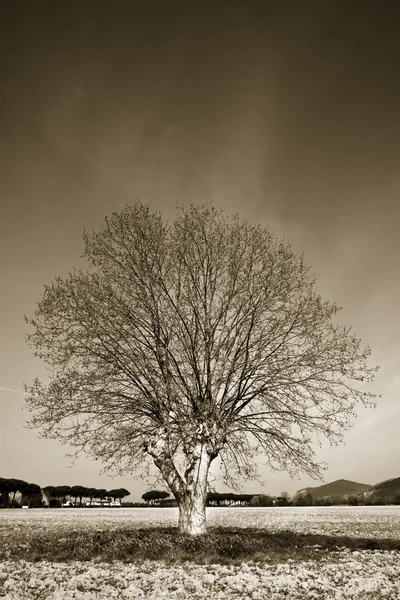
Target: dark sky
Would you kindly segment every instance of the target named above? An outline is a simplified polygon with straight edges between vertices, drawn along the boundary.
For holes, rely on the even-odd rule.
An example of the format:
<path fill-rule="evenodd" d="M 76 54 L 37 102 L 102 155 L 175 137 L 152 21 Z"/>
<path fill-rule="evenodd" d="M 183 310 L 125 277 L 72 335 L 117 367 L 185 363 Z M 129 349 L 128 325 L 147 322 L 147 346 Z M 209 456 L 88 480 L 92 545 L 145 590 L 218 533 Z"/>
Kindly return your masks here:
<path fill-rule="evenodd" d="M 171 217 L 176 204 L 214 200 L 245 217 L 272 226 L 302 252 L 319 279 L 318 288 L 325 297 L 344 306 L 340 317 L 374 350 L 373 359 L 382 365 L 375 388 L 383 394 L 376 411 L 362 410 L 343 447 L 322 449 L 320 457 L 331 464 L 325 480 L 344 478 L 371 483 L 398 475 L 400 413 L 399 392 L 400 324 L 399 240 L 400 208 L 400 75 L 400 5 L 393 1 L 237 2 L 102 1 L 56 2 L 3 0 L 0 5 L 0 388 L 22 390 L 22 382 L 44 374 L 44 366 L 32 358 L 24 342 L 24 313 L 31 314 L 46 282 L 80 264 L 82 229 L 99 225 L 106 214 L 139 197 Z M 38 439 L 37 433 L 24 429 L 23 396 L 0 389 L 0 476 L 26 478 L 42 485 L 81 484 L 108 488 L 119 482 L 139 497 L 146 487 L 130 477 L 114 481 L 98 474 L 101 466 L 82 458 L 71 469 L 60 444 Z M 284 488 L 291 492 L 311 482 L 307 478 L 292 482 L 286 475 L 265 473 L 266 490 L 279 494 Z M 257 492 L 258 483 L 246 488 Z"/>

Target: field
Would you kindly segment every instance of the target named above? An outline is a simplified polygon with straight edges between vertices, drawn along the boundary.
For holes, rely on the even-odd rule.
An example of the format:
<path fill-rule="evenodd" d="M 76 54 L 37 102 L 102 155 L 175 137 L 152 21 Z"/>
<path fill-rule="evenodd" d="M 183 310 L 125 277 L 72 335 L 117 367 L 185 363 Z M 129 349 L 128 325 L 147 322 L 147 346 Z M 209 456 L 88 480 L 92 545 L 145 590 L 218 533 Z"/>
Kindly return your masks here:
<path fill-rule="evenodd" d="M 191 599 L 225 600 L 237 598 L 248 600 L 365 599 L 400 599 L 400 506 L 342 507 L 251 508 L 207 508 L 209 534 L 193 541 L 177 534 L 177 509 L 97 509 L 1 510 L 0 516 L 0 598 L 10 600 L 104 600 L 112 598 L 131 599 Z"/>

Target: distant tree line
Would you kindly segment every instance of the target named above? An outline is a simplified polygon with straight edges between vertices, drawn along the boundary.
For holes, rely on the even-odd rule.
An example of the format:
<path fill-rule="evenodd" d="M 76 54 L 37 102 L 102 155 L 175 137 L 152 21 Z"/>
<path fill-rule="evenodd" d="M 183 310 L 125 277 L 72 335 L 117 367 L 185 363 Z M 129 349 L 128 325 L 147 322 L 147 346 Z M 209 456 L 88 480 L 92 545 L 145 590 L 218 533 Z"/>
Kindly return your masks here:
<path fill-rule="evenodd" d="M 362 505 L 377 505 L 390 504 L 381 498 L 367 497 L 359 496 L 354 494 L 345 496 L 340 495 L 321 498 L 314 498 L 310 492 L 297 494 L 292 497 L 284 491 L 278 496 L 274 496 L 267 494 L 223 493 L 213 492 L 209 491 L 207 495 L 207 506 L 249 506 L 253 507 L 292 506 L 324 506 L 347 505 L 353 506 Z M 172 499 L 164 500 L 171 495 L 163 491 L 153 490 L 141 495 L 147 506 L 175 506 L 176 502 Z M 398 496 L 391 504 L 400 504 L 400 496 Z M 143 507 L 143 504 L 137 503 L 131 506 Z"/>
<path fill-rule="evenodd" d="M 41 490 L 40 486 L 34 483 L 29 483 L 23 480 L 13 478 L 9 479 L 0 477 L 0 507 L 8 508 L 8 506 L 13 507 L 15 506 L 15 499 L 18 492 L 22 495 L 22 500 L 25 500 L 29 505 L 34 498 L 36 501 L 39 496 L 41 501 Z M 9 498 L 12 493 L 11 499 Z"/>
<path fill-rule="evenodd" d="M 291 498 L 287 492 L 283 492 L 278 496 L 272 496 L 268 494 L 245 494 L 223 493 L 209 492 L 207 496 L 207 506 L 252 506 L 256 507 L 283 506 L 324 506 L 347 505 L 353 506 L 362 505 L 376 505 L 395 504 L 400 505 L 400 494 L 391 501 L 386 501 L 382 498 L 376 497 L 369 497 L 355 494 L 346 496 L 333 496 L 322 498 L 314 498 L 311 493 L 304 493 L 296 494 Z"/>
<path fill-rule="evenodd" d="M 93 500 L 99 500 L 101 505 L 105 501 L 112 502 L 118 502 L 131 493 L 124 488 L 120 488 L 108 490 L 104 489 L 91 488 L 79 485 L 73 486 L 64 485 L 60 486 L 47 486 L 42 488 L 37 484 L 25 482 L 24 480 L 0 478 L 0 507 L 4 508 L 25 505 L 37 507 L 41 507 L 45 504 L 43 494 L 47 497 L 49 507 L 57 507 L 64 503 L 69 499 L 76 505 L 81 506 L 84 498 L 89 499 L 89 505 L 91 505 Z M 21 495 L 20 502 L 16 504 L 16 496 L 18 492 Z"/>
<path fill-rule="evenodd" d="M 131 493 L 123 487 L 109 490 L 77 485 L 47 486 L 42 488 L 37 484 L 14 478 L 9 479 L 0 477 L 0 508 L 15 507 L 23 505 L 34 507 L 40 507 L 47 503 L 43 499 L 44 494 L 50 507 L 59 507 L 69 499 L 74 506 L 81 506 L 85 497 L 89 502 L 90 507 L 94 501 L 99 501 L 101 506 L 104 502 L 110 503 L 120 501 Z M 300 506 L 371 505 L 400 504 L 400 494 L 389 502 L 382 498 L 373 496 L 369 497 L 354 494 L 345 496 L 340 495 L 321 498 L 314 498 L 311 493 L 299 493 L 291 498 L 287 492 L 281 492 L 281 496 L 272 496 L 268 494 L 220 493 L 210 491 L 207 495 L 207 506 L 251 506 L 258 507 L 281 506 Z M 167 491 L 151 490 L 141 496 L 147 506 L 176 506 L 176 502 Z M 125 503 L 124 506 L 142 507 L 144 503 Z M 15 500 L 18 492 L 20 496 L 19 501 Z"/>
<path fill-rule="evenodd" d="M 47 486 L 43 488 L 43 491 L 49 499 L 49 506 L 58 506 L 66 502 L 68 497 L 73 502 L 74 506 L 82 506 L 82 502 L 84 498 L 89 499 L 89 506 L 91 506 L 93 501 L 99 501 L 101 505 L 104 502 L 115 502 L 120 501 L 131 493 L 124 488 L 120 488 L 108 490 L 103 488 L 99 489 L 91 487 L 88 488 L 80 485 L 70 486 L 64 485 L 62 486 Z"/>
<path fill-rule="evenodd" d="M 207 495 L 207 506 L 223 506 L 235 504 L 236 505 L 249 505 L 254 497 L 254 494 L 245 494 L 225 493 L 209 492 Z"/>

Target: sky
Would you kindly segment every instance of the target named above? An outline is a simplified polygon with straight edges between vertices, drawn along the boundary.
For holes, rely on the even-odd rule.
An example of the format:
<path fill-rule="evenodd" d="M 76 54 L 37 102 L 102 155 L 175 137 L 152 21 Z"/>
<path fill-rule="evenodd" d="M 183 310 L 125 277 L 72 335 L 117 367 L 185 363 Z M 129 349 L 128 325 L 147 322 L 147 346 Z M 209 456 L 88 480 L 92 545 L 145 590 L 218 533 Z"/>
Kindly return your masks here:
<path fill-rule="evenodd" d="M 379 3 L 370 1 L 264 2 L 93 1 L 60 3 L 42 1 L 5 0 L 1 4 L 0 33 L 0 476 L 25 479 L 42 485 L 86 485 L 92 487 L 126 487 L 135 501 L 152 485 L 131 475 L 113 478 L 100 473 L 102 465 L 84 457 L 71 464 L 61 443 L 38 438 L 38 432 L 25 428 L 23 385 L 44 374 L 44 365 L 33 357 L 24 340 L 27 329 L 23 314 L 31 315 L 46 283 L 81 264 L 83 229 L 98 228 L 106 215 L 139 198 L 171 218 L 177 205 L 213 200 L 245 218 L 270 226 L 294 245 L 318 278 L 317 287 L 322 296 L 343 306 L 340 317 L 373 350 L 371 363 L 381 366 L 372 389 L 382 395 L 375 410 L 362 407 L 342 446 L 323 446 L 317 457 L 329 464 L 324 482 L 342 478 L 371 484 L 400 475 L 398 463 L 400 452 L 400 286 L 399 275 L 400 253 L 400 149 L 399 8 L 396 2 Z M 260 466 L 265 484 L 249 481 L 242 490 L 275 494 L 320 484 L 303 475 L 293 481 L 286 473 L 272 473 Z"/>

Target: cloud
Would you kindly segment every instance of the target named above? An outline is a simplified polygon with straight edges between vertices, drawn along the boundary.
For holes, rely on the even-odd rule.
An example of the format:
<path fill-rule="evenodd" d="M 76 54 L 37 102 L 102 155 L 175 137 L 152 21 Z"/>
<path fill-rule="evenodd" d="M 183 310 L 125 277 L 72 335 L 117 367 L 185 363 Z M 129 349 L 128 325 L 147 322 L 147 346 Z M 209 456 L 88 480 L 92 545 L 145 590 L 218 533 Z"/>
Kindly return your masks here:
<path fill-rule="evenodd" d="M 28 395 L 25 392 L 15 389 L 4 387 L 0 386 L 0 390 L 3 391 L 16 393 L 26 396 L 24 395 Z"/>

